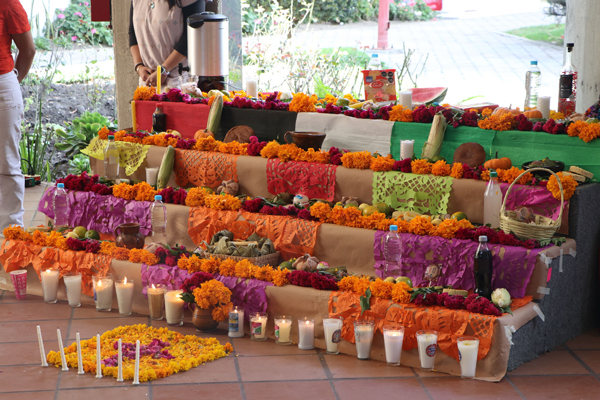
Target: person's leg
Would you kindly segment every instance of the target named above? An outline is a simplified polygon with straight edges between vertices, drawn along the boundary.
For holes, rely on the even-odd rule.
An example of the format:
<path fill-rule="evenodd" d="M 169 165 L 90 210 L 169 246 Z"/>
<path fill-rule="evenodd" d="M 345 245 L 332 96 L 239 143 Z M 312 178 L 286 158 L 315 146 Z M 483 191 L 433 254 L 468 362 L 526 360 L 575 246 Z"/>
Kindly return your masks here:
<path fill-rule="evenodd" d="M 15 74 L 11 72 L 0 76 L 0 231 L 12 224 L 23 226 L 24 179 L 20 166 L 19 143 L 21 136 L 21 122 L 23 110 L 23 101 L 20 88 Z"/>

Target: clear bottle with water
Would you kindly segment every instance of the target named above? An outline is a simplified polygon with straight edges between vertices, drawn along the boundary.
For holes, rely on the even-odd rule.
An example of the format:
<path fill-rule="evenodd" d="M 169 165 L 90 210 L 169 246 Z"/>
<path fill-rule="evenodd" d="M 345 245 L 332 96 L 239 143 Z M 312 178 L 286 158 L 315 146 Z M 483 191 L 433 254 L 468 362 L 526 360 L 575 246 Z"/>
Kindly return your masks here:
<path fill-rule="evenodd" d="M 104 166 L 105 178 L 108 180 L 117 180 L 119 175 L 119 151 L 114 139 L 114 135 L 108 135 L 108 144 L 104 151 Z"/>
<path fill-rule="evenodd" d="M 58 183 L 56 190 L 53 197 L 53 202 L 54 220 L 53 222 L 55 230 L 59 228 L 68 226 L 69 204 L 68 195 L 64 187 L 64 183 Z"/>
<path fill-rule="evenodd" d="M 382 69 L 382 65 L 380 60 L 379 59 L 378 54 L 375 53 L 371 55 L 371 59 L 368 65 L 367 69 L 370 70 L 380 70 Z"/>
<path fill-rule="evenodd" d="M 383 254 L 385 259 L 383 275 L 383 278 L 401 276 L 402 260 L 402 240 L 396 225 L 391 225 L 388 233 L 383 238 Z"/>
<path fill-rule="evenodd" d="M 166 245 L 167 243 L 166 231 L 167 221 L 167 213 L 166 206 L 163 204 L 161 195 L 156 195 L 154 203 L 152 204 L 151 211 L 152 235 L 152 242 Z"/>
<path fill-rule="evenodd" d="M 500 213 L 503 197 L 501 189 L 497 179 L 497 171 L 490 171 L 490 179 L 487 185 L 484 197 L 484 212 L 483 221 L 484 225 L 488 224 L 494 229 L 499 227 L 500 221 Z"/>
<path fill-rule="evenodd" d="M 526 95 L 524 107 L 524 110 L 535 109 L 537 108 L 538 95 L 541 82 L 541 72 L 538 66 L 538 61 L 531 61 L 529 69 L 526 74 Z"/>

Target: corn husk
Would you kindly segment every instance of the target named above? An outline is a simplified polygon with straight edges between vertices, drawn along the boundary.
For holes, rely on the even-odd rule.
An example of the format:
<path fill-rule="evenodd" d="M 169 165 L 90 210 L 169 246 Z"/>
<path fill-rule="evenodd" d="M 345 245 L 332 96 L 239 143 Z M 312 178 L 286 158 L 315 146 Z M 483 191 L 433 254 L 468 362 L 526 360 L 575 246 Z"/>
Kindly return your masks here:
<path fill-rule="evenodd" d="M 422 150 L 421 159 L 429 159 L 436 156 L 439 156 L 444 138 L 446 127 L 447 129 L 447 123 L 445 117 L 441 113 L 437 113 L 434 117 L 432 125 L 430 131 L 428 139 L 425 143 Z"/>

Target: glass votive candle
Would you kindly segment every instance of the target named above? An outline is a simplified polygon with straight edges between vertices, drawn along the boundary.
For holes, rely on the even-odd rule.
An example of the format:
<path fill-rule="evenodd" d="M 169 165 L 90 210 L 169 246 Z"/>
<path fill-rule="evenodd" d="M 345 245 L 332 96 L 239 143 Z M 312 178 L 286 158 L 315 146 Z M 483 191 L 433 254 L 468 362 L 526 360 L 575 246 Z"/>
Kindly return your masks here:
<path fill-rule="evenodd" d="M 339 351 L 341 339 L 341 332 L 343 325 L 343 317 L 340 316 L 334 317 L 327 316 L 323 318 L 324 335 L 326 342 L 326 354 L 339 354 Z"/>
<path fill-rule="evenodd" d="M 266 326 L 268 318 L 268 314 L 263 312 L 250 313 L 250 315 L 251 340 L 260 341 L 267 341 Z"/>
<path fill-rule="evenodd" d="M 275 335 L 276 339 L 276 343 L 280 345 L 292 345 L 291 335 L 292 317 L 290 316 L 281 315 L 275 317 L 274 322 Z"/>
<path fill-rule="evenodd" d="M 363 360 L 368 360 L 370 357 L 374 332 L 374 321 L 370 320 L 356 320 L 354 323 L 355 338 L 357 354 L 358 359 Z"/>
<path fill-rule="evenodd" d="M 147 295 L 149 307 L 149 311 L 151 319 L 156 320 L 162 320 L 164 317 L 164 295 L 166 288 L 162 285 L 157 285 L 153 284 L 147 287 Z"/>
<path fill-rule="evenodd" d="M 476 337 L 467 337 L 458 337 L 457 342 L 461 371 L 461 378 L 470 379 L 475 378 L 479 343 L 479 339 Z"/>
<path fill-rule="evenodd" d="M 74 308 L 81 306 L 82 277 L 81 273 L 74 273 L 63 277 L 64 282 L 69 306 Z"/>
<path fill-rule="evenodd" d="M 438 332 L 433 330 L 421 330 L 416 333 L 417 340 L 419 356 L 421 365 L 421 369 L 425 371 L 433 371 L 435 362 L 435 355 L 437 347 L 437 342 Z"/>
<path fill-rule="evenodd" d="M 41 272 L 41 278 L 43 291 L 44 301 L 48 303 L 57 303 L 57 297 L 59 277 L 59 271 L 57 270 L 48 269 Z"/>
<path fill-rule="evenodd" d="M 93 278 L 93 283 L 94 297 L 97 311 L 111 311 L 112 307 L 113 289 L 114 282 L 114 278 L 112 274 L 108 274 L 104 276 L 94 275 Z"/>
<path fill-rule="evenodd" d="M 185 303 L 181 296 L 183 294 L 183 290 L 169 290 L 164 293 L 165 309 L 165 317 L 168 325 L 183 325 L 184 311 L 184 305 Z"/>
<path fill-rule="evenodd" d="M 124 279 L 116 281 L 115 286 L 119 310 L 119 313 L 124 316 L 132 314 L 132 305 L 134 290 L 134 281 L 125 277 Z"/>
<path fill-rule="evenodd" d="M 228 336 L 234 338 L 244 337 L 244 310 L 242 307 L 234 306 L 229 310 L 229 323 Z"/>
<path fill-rule="evenodd" d="M 383 329 L 384 342 L 386 358 L 387 365 L 399 366 L 401 362 L 401 356 L 404 334 L 404 327 L 397 325 L 385 325 Z"/>
<path fill-rule="evenodd" d="M 310 350 L 315 348 L 314 334 L 315 328 L 314 323 L 314 319 L 307 317 L 298 320 L 298 327 L 299 333 L 298 348 L 302 350 Z"/>

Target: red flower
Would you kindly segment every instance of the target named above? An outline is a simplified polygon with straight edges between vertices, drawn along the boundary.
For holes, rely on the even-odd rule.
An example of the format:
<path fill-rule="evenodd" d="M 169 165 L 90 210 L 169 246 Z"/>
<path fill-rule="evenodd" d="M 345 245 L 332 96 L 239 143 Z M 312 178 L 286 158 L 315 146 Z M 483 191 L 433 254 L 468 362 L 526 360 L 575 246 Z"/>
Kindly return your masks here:
<path fill-rule="evenodd" d="M 342 165 L 342 161 L 341 159 L 343 154 L 339 153 L 336 153 L 330 157 L 330 162 L 335 165 Z"/>
<path fill-rule="evenodd" d="M 400 161 L 395 161 L 392 168 L 394 171 L 398 171 L 410 173 L 411 171 L 411 161 L 410 157 Z"/>
<path fill-rule="evenodd" d="M 254 198 L 256 199 L 249 200 L 245 200 L 242 204 L 242 209 L 248 212 L 257 213 L 261 208 L 263 204 L 263 200 L 259 198 Z"/>
<path fill-rule="evenodd" d="M 520 131 L 531 131 L 533 128 L 533 123 L 527 119 L 524 114 L 520 114 L 515 117 L 518 124 L 516 128 Z"/>
<path fill-rule="evenodd" d="M 448 297 L 444 302 L 444 306 L 451 309 L 464 309 L 465 298 L 463 296 L 457 295 L 453 295 L 455 296 L 448 296 Z"/>
<path fill-rule="evenodd" d="M 195 273 L 184 281 L 181 286 L 180 289 L 190 293 L 196 288 L 200 287 L 201 284 L 207 281 L 214 279 L 213 275 L 203 271 L 200 271 Z"/>
<path fill-rule="evenodd" d="M 86 245 L 85 241 L 82 241 L 77 239 L 71 238 L 67 238 L 67 246 L 72 250 L 77 251 L 84 250 L 86 249 Z"/>
<path fill-rule="evenodd" d="M 85 248 L 86 252 L 96 254 L 99 252 L 100 248 L 100 242 L 96 240 L 88 239 L 85 244 Z"/>
<path fill-rule="evenodd" d="M 298 218 L 299 218 L 307 220 L 314 220 L 314 219 L 311 215 L 309 210 L 305 209 L 303 209 L 298 212 Z"/>
<path fill-rule="evenodd" d="M 549 119 L 543 126 L 543 130 L 548 133 L 552 133 L 553 130 L 556 124 L 554 120 L 553 119 Z"/>
<path fill-rule="evenodd" d="M 543 130 L 544 123 L 540 122 L 536 122 L 533 127 L 533 131 L 538 132 L 544 131 Z"/>

